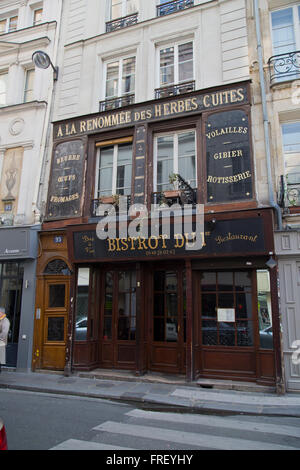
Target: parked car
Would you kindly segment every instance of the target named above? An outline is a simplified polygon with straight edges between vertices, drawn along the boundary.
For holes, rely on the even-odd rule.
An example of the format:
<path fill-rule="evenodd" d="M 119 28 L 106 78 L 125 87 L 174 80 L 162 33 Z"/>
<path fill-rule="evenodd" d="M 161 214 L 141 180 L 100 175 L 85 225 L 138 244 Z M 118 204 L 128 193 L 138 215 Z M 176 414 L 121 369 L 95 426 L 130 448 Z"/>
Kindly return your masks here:
<path fill-rule="evenodd" d="M 8 450 L 7 443 L 7 439 L 5 427 L 3 422 L 1 418 L 0 419 L 0 450 Z"/>

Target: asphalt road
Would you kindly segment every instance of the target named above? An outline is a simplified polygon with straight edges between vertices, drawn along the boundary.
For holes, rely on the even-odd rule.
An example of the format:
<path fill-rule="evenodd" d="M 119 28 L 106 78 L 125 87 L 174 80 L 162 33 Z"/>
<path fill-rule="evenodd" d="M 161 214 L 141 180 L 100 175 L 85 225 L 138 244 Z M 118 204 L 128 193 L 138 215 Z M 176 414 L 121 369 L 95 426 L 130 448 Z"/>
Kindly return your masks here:
<path fill-rule="evenodd" d="M 294 450 L 300 449 L 300 418 L 286 417 L 247 416 L 243 415 L 229 416 L 220 416 L 200 414 L 176 413 L 172 410 L 153 410 L 110 401 L 90 398 L 45 394 L 1 389 L 0 394 L 0 416 L 4 419 L 7 431 L 9 450 L 116 450 L 155 450 L 155 455 L 161 451 L 170 452 L 183 451 L 187 458 L 194 455 L 194 462 L 186 460 L 185 464 L 194 463 L 201 450 L 258 450 L 262 449 L 277 450 L 283 449 Z M 157 462 L 153 460 L 152 464 L 172 464 L 172 462 Z M 136 468 L 142 464 L 131 462 L 132 466 Z"/>

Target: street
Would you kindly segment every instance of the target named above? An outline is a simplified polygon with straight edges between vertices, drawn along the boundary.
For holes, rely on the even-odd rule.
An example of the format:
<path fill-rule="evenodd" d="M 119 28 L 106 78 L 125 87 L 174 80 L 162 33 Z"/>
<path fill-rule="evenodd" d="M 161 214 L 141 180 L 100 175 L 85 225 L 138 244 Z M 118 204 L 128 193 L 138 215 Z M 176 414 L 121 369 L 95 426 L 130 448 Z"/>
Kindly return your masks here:
<path fill-rule="evenodd" d="M 300 418 L 235 415 L 226 416 L 194 413 L 177 413 L 173 411 L 147 409 L 128 404 L 92 398 L 45 394 L 34 392 L 17 391 L 1 389 L 0 394 L 0 414 L 6 426 L 9 450 L 117 450 L 154 450 L 158 455 L 160 450 L 171 451 L 173 456 L 180 450 L 185 452 L 186 464 L 192 463 L 188 457 L 202 450 L 300 450 Z M 158 457 L 154 455 L 152 464 L 175 464 L 180 462 L 165 461 L 155 462 Z M 137 467 L 140 461 L 136 460 L 132 465 Z M 125 463 L 111 460 L 110 464 Z M 117 459 L 116 454 L 111 454 L 111 458 Z"/>

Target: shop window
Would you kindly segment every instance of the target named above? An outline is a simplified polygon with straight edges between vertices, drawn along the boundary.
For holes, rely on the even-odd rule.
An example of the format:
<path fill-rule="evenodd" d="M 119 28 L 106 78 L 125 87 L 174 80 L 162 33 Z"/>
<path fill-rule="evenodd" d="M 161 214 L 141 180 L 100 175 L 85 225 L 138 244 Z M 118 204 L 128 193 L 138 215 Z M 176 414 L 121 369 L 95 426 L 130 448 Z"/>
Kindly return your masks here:
<path fill-rule="evenodd" d="M 16 31 L 17 30 L 18 16 L 13 16 L 0 20 L 0 34 L 3 34 Z"/>
<path fill-rule="evenodd" d="M 206 272 L 202 273 L 201 286 L 201 312 L 202 343 L 206 346 L 229 346 L 234 347 L 249 346 L 253 346 L 252 289 L 251 276 L 251 272 L 240 272 Z"/>
<path fill-rule="evenodd" d="M 288 205 L 293 206 L 300 206 L 300 120 L 299 122 L 287 123 L 282 125 L 283 148 L 285 168 L 285 192 Z"/>
<path fill-rule="evenodd" d="M 133 103 L 135 99 L 135 86 L 136 64 L 136 59 L 133 55 L 132 57 L 124 58 L 106 63 L 106 78 L 105 101 L 100 103 L 100 111 L 117 108 Z"/>
<path fill-rule="evenodd" d="M 87 341 L 88 321 L 89 299 L 90 268 L 79 268 L 78 271 L 77 283 L 76 306 L 75 334 L 75 341 Z"/>
<path fill-rule="evenodd" d="M 258 311 L 259 331 L 260 347 L 263 349 L 273 349 L 273 340 L 272 321 L 271 298 L 270 281 L 269 272 L 266 270 L 257 270 L 257 281 L 258 303 Z"/>
<path fill-rule="evenodd" d="M 132 142 L 127 143 L 123 143 L 107 146 L 101 146 L 98 152 L 97 165 L 96 198 L 100 199 L 106 196 L 117 195 L 130 196 L 131 192 L 132 170 Z"/>
<path fill-rule="evenodd" d="M 35 70 L 33 69 L 28 69 L 30 70 L 26 70 L 25 75 L 24 98 L 24 102 L 28 102 L 33 101 L 34 96 L 33 91 L 34 93 L 34 84 Z"/>
<path fill-rule="evenodd" d="M 154 172 L 154 187 L 156 192 L 160 192 L 174 188 L 173 184 L 170 180 L 172 174 L 178 174 L 193 188 L 197 187 L 196 168 L 196 135 L 194 130 L 185 131 L 158 135 L 155 137 Z"/>
<path fill-rule="evenodd" d="M 104 318 L 103 339 L 108 340 L 112 339 L 112 327 L 113 305 L 113 272 L 107 272 L 105 278 L 105 288 L 104 311 Z"/>
<path fill-rule="evenodd" d="M 273 45 L 273 57 L 269 60 L 270 67 L 271 81 L 281 81 L 299 78 L 299 67 L 300 65 L 298 56 L 300 48 L 300 5 L 294 5 L 294 6 L 271 12 L 272 41 Z"/>
<path fill-rule="evenodd" d="M 0 72 L 0 106 L 5 106 L 7 103 L 7 95 L 8 77 L 8 73 L 6 72 Z"/>

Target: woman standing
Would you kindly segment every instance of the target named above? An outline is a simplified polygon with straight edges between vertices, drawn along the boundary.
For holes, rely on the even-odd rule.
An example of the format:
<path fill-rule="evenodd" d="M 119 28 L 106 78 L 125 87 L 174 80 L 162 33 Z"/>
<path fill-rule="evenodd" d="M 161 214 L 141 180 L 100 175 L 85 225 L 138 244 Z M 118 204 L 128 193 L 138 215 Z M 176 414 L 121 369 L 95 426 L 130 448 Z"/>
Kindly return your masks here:
<path fill-rule="evenodd" d="M 0 373 L 1 371 L 1 364 L 5 364 L 6 362 L 6 351 L 7 339 L 10 326 L 10 322 L 6 316 L 4 307 L 0 307 Z"/>

